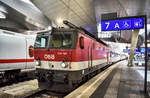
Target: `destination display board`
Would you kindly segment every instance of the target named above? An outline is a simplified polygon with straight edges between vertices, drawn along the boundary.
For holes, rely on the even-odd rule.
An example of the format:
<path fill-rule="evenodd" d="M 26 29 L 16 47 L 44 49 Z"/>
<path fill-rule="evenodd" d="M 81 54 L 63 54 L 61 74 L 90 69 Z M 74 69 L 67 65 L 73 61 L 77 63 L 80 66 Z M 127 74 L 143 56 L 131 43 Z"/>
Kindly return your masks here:
<path fill-rule="evenodd" d="M 119 19 L 119 18 L 115 20 L 111 20 L 101 21 L 101 31 L 109 31 L 124 30 L 139 29 L 145 28 L 144 27 L 144 17 L 141 17 L 137 18 L 125 18 Z"/>

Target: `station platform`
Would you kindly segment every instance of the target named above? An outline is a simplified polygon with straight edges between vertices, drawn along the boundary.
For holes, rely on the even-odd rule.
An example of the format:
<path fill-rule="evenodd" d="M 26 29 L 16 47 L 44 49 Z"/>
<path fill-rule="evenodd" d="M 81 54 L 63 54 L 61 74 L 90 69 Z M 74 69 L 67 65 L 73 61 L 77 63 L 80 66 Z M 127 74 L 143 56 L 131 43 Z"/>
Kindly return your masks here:
<path fill-rule="evenodd" d="M 144 93 L 144 78 L 140 75 L 139 70 L 144 70 L 143 67 L 129 67 L 127 66 L 128 62 L 126 61 L 122 61 L 113 65 L 90 80 L 75 90 L 66 96 L 64 97 L 67 98 L 150 98 L 148 95 Z"/>

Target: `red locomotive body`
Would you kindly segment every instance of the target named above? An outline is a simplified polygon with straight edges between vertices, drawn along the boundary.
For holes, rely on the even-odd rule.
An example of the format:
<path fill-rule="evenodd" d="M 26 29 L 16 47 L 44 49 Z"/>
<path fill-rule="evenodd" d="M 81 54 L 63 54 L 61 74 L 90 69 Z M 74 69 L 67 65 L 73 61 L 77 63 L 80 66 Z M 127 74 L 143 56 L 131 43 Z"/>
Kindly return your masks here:
<path fill-rule="evenodd" d="M 72 28 L 67 28 L 69 29 L 63 28 L 55 28 L 50 32 L 52 33 L 46 32 L 39 33 L 38 32 L 37 37 L 35 44 L 35 58 L 37 62 L 38 79 L 40 87 L 44 87 L 48 89 L 52 86 L 52 83 L 61 82 L 65 82 L 63 83 L 69 84 L 70 87 L 83 81 L 87 78 L 98 72 L 100 68 L 104 67 L 110 63 L 110 50 L 108 46 L 102 41 L 96 38 L 95 38 L 88 33 L 86 31 Z"/>

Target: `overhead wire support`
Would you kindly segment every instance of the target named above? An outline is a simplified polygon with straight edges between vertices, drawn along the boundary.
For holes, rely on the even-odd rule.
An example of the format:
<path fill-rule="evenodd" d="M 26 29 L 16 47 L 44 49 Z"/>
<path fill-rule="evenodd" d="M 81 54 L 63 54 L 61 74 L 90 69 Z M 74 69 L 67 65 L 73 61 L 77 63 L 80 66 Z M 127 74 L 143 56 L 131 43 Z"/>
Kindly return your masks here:
<path fill-rule="evenodd" d="M 90 36 L 99 42 L 103 43 L 104 45 L 108 46 L 106 43 L 96 37 L 92 34 L 82 27 L 79 27 L 71 23 L 66 20 L 65 20 L 62 22 L 70 28 L 76 29 L 84 31 L 84 33 Z"/>

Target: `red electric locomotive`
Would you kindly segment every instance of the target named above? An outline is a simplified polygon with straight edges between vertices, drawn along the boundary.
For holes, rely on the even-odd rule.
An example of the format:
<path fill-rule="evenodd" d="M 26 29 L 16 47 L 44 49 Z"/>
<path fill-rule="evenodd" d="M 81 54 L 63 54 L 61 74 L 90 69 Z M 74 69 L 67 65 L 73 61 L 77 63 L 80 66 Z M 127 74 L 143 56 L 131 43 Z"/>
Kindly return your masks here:
<path fill-rule="evenodd" d="M 53 28 L 51 31 L 38 33 L 37 36 L 35 44 L 35 57 L 37 65 L 38 79 L 39 85 L 40 87 L 44 87 L 48 89 L 52 86 L 53 83 L 59 82 L 63 82 L 67 84 L 71 87 L 75 84 L 77 84 L 89 77 L 92 74 L 98 72 L 99 69 L 109 64 L 110 62 L 110 51 L 108 46 L 104 42 L 97 38 L 96 38 L 91 34 L 85 30 L 81 28 L 77 27 L 70 23 L 66 21 L 63 22 L 68 25 L 71 28 Z"/>

